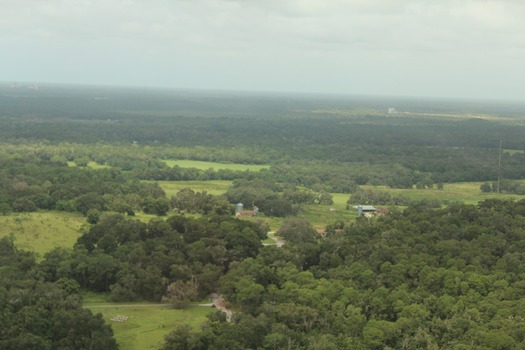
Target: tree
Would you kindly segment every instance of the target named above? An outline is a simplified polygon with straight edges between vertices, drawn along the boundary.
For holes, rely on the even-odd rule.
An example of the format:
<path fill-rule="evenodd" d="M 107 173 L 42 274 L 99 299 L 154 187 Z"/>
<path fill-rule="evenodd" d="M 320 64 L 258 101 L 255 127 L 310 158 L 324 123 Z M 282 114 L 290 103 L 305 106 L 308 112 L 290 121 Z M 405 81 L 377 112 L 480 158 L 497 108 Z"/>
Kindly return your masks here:
<path fill-rule="evenodd" d="M 287 241 L 298 243 L 315 242 L 319 236 L 317 232 L 309 222 L 305 219 L 292 217 L 285 220 L 277 232 L 277 234 L 283 237 Z"/>
<path fill-rule="evenodd" d="M 318 196 L 317 201 L 319 204 L 330 205 L 334 204 L 333 200 L 333 196 L 329 193 L 325 191 L 321 191 L 321 192 Z"/>
<path fill-rule="evenodd" d="M 167 287 L 167 294 L 161 299 L 165 302 L 169 302 L 177 309 L 181 309 L 187 306 L 197 297 L 198 293 L 198 281 L 193 277 L 190 281 L 185 281 L 179 280 L 172 283 Z"/>
<path fill-rule="evenodd" d="M 480 187 L 481 191 L 485 193 L 489 193 L 492 192 L 492 185 L 490 183 L 487 182 L 483 183 Z"/>
<path fill-rule="evenodd" d="M 176 327 L 175 330 L 168 334 L 165 339 L 165 343 L 162 350 L 195 350 L 202 349 L 202 343 L 201 343 L 198 335 L 193 332 L 191 326 L 184 324 Z"/>
<path fill-rule="evenodd" d="M 146 197 L 142 203 L 142 206 L 144 213 L 148 214 L 152 214 L 160 216 L 162 216 L 166 215 L 169 210 L 169 202 L 166 198 L 162 198 Z"/>
<path fill-rule="evenodd" d="M 88 223 L 93 224 L 94 224 L 98 223 L 100 216 L 101 212 L 97 209 L 92 208 L 87 211 L 87 215 L 86 213 Z"/>

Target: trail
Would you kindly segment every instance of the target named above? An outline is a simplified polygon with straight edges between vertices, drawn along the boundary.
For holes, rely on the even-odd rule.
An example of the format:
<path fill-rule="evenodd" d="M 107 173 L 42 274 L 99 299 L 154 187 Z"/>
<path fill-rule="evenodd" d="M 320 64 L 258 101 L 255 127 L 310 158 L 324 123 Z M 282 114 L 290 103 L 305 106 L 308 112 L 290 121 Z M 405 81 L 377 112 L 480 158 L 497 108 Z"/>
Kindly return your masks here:
<path fill-rule="evenodd" d="M 231 322 L 233 314 L 232 310 L 227 309 L 225 300 L 222 296 L 215 293 L 213 293 L 212 295 L 211 293 L 211 298 L 212 302 L 210 306 L 212 305 L 216 307 L 219 310 L 226 314 L 226 318 L 227 322 Z"/>
<path fill-rule="evenodd" d="M 277 236 L 275 236 L 275 232 L 273 231 L 269 231 L 271 232 L 267 232 L 272 234 L 271 236 L 267 236 L 271 239 L 275 241 L 275 245 L 278 247 L 282 247 L 285 243 L 285 241 L 281 238 Z M 274 244 L 268 243 L 263 243 L 263 245 L 268 246 Z"/>
<path fill-rule="evenodd" d="M 227 321 L 231 323 L 233 312 L 226 307 L 226 302 L 224 298 L 220 295 L 214 293 L 210 296 L 211 300 L 211 303 L 193 304 L 192 305 L 204 307 L 214 307 L 219 310 L 225 313 Z M 84 305 L 83 308 L 95 309 L 96 308 L 110 308 L 133 307 L 172 307 L 172 304 L 162 303 L 138 304 L 122 304 L 116 303 L 114 304 L 90 305 Z"/>
<path fill-rule="evenodd" d="M 114 304 L 94 305 L 85 305 L 82 307 L 87 308 L 109 308 L 128 307 L 169 307 L 172 305 L 170 304 L 163 303 L 153 304 L 120 304 L 116 303 Z"/>

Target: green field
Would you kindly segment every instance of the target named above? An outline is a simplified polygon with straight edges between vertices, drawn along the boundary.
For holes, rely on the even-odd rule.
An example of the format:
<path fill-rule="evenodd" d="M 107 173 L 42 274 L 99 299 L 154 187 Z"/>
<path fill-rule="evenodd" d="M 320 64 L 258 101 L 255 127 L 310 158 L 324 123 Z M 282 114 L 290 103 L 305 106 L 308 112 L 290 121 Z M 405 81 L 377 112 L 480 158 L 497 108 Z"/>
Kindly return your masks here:
<path fill-rule="evenodd" d="M 394 195 L 402 195 L 412 200 L 433 199 L 452 202 L 463 202 L 467 204 L 476 204 L 483 200 L 491 198 L 508 199 L 520 199 L 525 198 L 525 196 L 507 194 L 489 193 L 483 193 L 480 189 L 481 182 L 466 182 L 462 183 L 455 183 L 445 184 L 443 190 L 433 189 L 392 189 L 385 186 L 360 186 L 364 189 L 373 189 L 386 191 Z"/>
<path fill-rule="evenodd" d="M 509 149 L 505 149 L 502 151 L 511 155 L 516 154 L 520 154 L 525 153 L 525 151 L 523 150 L 515 150 Z"/>
<path fill-rule="evenodd" d="M 270 165 L 258 165 L 248 164 L 226 163 L 207 162 L 203 161 L 185 160 L 162 160 L 170 167 L 178 166 L 182 168 L 196 168 L 200 170 L 206 170 L 210 169 L 219 170 L 224 169 L 222 170 L 245 171 L 259 171 L 262 169 L 266 169 L 270 168 Z"/>
<path fill-rule="evenodd" d="M 0 237 L 12 235 L 15 243 L 18 248 L 38 253 L 40 256 L 56 247 L 72 247 L 81 234 L 80 229 L 86 222 L 85 218 L 79 214 L 60 212 L 36 212 L 32 213 L 26 213 L 14 214 L 0 216 Z"/>
<path fill-rule="evenodd" d="M 345 207 L 347 205 L 341 207 L 333 205 L 332 206 L 322 205 L 304 205 L 304 211 L 299 212 L 298 216 L 306 219 L 317 229 L 324 229 L 328 224 L 332 224 L 338 221 L 343 221 L 347 224 L 355 220 L 356 214 L 354 210 L 346 210 Z"/>
<path fill-rule="evenodd" d="M 214 195 L 220 195 L 225 193 L 230 186 L 232 182 L 224 180 L 213 180 L 209 181 L 143 181 L 146 182 L 157 182 L 162 188 L 166 193 L 167 197 L 169 198 L 174 195 L 181 190 L 185 188 L 190 188 L 196 192 L 200 192 L 207 191 L 207 193 Z"/>
<path fill-rule="evenodd" d="M 180 324 L 187 324 L 191 326 L 196 330 L 206 321 L 206 315 L 216 310 L 210 307 L 193 305 L 183 310 L 177 310 L 170 307 L 165 304 L 158 304 L 145 302 L 125 303 L 109 303 L 88 297 L 85 298 L 84 307 L 89 309 L 95 314 L 100 313 L 106 322 L 112 326 L 117 341 L 121 350 L 135 350 L 158 349 L 162 347 L 164 341 L 164 337 L 172 331 L 174 327 Z M 121 323 L 110 320 L 116 316 L 126 316 L 128 319 Z"/>
<path fill-rule="evenodd" d="M 93 161 L 90 161 L 87 166 L 90 168 L 95 169 L 107 169 L 112 168 L 108 165 L 101 165 Z M 68 161 L 68 166 L 71 167 L 77 167 L 77 164 L 73 161 Z"/>

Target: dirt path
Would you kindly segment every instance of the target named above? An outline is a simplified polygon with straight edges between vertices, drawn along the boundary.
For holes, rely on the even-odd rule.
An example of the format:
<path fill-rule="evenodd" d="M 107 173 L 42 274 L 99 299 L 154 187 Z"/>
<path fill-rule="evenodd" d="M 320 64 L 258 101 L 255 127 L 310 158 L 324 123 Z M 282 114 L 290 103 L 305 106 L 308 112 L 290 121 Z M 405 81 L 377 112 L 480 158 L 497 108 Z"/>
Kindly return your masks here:
<path fill-rule="evenodd" d="M 282 247 L 285 243 L 283 239 L 279 237 L 275 236 L 271 236 L 270 238 L 274 240 L 276 242 L 276 246 L 278 247 Z"/>
<path fill-rule="evenodd" d="M 220 295 L 214 293 L 210 297 L 211 299 L 211 303 L 193 304 L 194 305 L 205 307 L 214 307 L 219 310 L 225 313 L 227 321 L 231 323 L 233 312 L 226 307 L 226 302 L 224 298 Z M 89 305 L 85 305 L 82 307 L 91 309 L 100 308 L 109 308 L 132 307 L 171 307 L 171 304 L 163 303 L 137 304 L 123 304 L 115 303 L 113 304 Z"/>
<path fill-rule="evenodd" d="M 82 307 L 87 308 L 109 308 L 128 307 L 168 307 L 172 305 L 164 303 L 154 304 L 121 304 L 115 303 L 117 304 L 113 304 L 93 305 L 85 305 Z"/>
<path fill-rule="evenodd" d="M 231 322 L 233 313 L 231 310 L 227 309 L 225 298 L 220 295 L 214 293 L 211 295 L 212 305 L 214 306 L 219 310 L 225 313 L 227 322 Z"/>

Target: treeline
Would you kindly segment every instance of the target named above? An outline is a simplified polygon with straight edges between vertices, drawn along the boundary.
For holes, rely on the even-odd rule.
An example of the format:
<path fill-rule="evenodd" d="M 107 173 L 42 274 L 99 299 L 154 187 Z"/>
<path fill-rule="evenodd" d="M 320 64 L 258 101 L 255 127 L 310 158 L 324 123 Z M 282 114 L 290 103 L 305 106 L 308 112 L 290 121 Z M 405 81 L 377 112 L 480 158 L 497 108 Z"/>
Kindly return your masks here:
<path fill-rule="evenodd" d="M 429 188 L 441 183 L 468 181 L 493 181 L 500 177 L 511 180 L 524 178 L 525 174 L 525 153 L 513 153 L 503 152 L 501 161 L 502 167 L 498 166 L 499 151 L 494 148 L 464 148 L 390 145 L 386 147 L 375 144 L 349 146 L 342 143 L 319 144 L 311 143 L 300 146 L 282 147 L 277 143 L 270 146 L 262 145 L 251 146 L 241 145 L 233 147 L 223 145 L 191 147 L 157 143 L 151 145 L 112 143 L 83 144 L 71 143 L 30 142 L 18 139 L 1 145 L 0 157 L 21 159 L 33 162 L 48 162 L 59 165 L 65 165 L 70 161 L 82 167 L 92 161 L 101 166 L 129 172 L 133 178 L 156 181 L 165 181 L 259 179 L 289 183 L 319 191 L 350 193 L 359 185 L 386 185 L 393 188 Z M 267 164 L 271 167 L 258 172 L 186 168 L 168 166 L 162 159 L 185 159 L 257 164 Z"/>
<path fill-rule="evenodd" d="M 427 187 L 440 183 L 467 181 L 495 181 L 500 173 L 505 179 L 519 179 L 525 177 L 525 154 L 520 152 L 503 152 L 501 161 L 502 167 L 498 167 L 500 136 L 505 135 L 503 148 L 524 151 L 525 142 L 522 136 L 525 126 L 517 119 L 447 118 L 400 114 L 391 116 L 372 109 L 358 114 L 352 102 L 333 99 L 280 98 L 276 97 L 259 99 L 252 96 L 197 96 L 161 91 L 95 91 L 78 89 L 70 92 L 57 88 L 43 93 L 17 98 L 6 95 L 0 96 L 3 107 L 1 137 L 9 145 L 1 151 L 11 155 L 17 153 L 30 153 L 38 159 L 59 162 L 74 161 L 79 165 L 90 161 L 127 171 L 134 171 L 137 178 L 153 180 L 192 180 L 248 178 L 252 175 L 229 171 L 201 171 L 166 168 L 160 159 L 184 159 L 272 165 L 272 169 L 257 174 L 265 179 L 286 177 L 286 181 L 318 191 L 322 189 L 329 192 L 349 192 L 359 184 L 384 185 L 396 188 Z M 415 102 L 404 104 L 418 111 Z M 97 93 L 112 97 L 99 99 Z M 446 109 L 433 103 L 433 109 Z M 345 113 L 334 113 L 338 107 Z M 38 144 L 34 148 L 28 147 L 29 143 Z M 378 106 L 371 99 L 368 104 Z"/>
<path fill-rule="evenodd" d="M 156 183 L 143 183 L 125 176 L 118 170 L 100 169 L 100 170 L 72 168 L 49 161 L 17 159 L 5 159 L 0 159 L 0 211 L 4 213 L 11 211 L 20 212 L 30 212 L 39 209 L 79 212 L 85 215 L 89 210 L 112 211 L 134 215 L 134 211 L 139 210 L 164 216 L 169 209 L 169 202 L 165 197 L 165 193 Z"/>
<path fill-rule="evenodd" d="M 296 214 L 302 209 L 302 205 L 309 204 L 333 204 L 332 196 L 326 192 L 315 193 L 310 190 L 301 190 L 290 184 L 286 187 L 279 183 L 262 180 L 236 180 L 228 190 L 225 195 L 231 203 L 241 203 L 250 207 L 256 206 L 260 212 L 270 216 L 274 216 L 283 217 Z"/>
<path fill-rule="evenodd" d="M 525 267 L 523 218 L 525 214 L 525 202 L 487 200 L 478 206 L 458 204 L 442 209 L 427 209 L 423 206 L 413 206 L 402 212 L 397 212 L 375 220 L 358 220 L 355 224 L 330 231 L 326 238 L 319 237 L 308 223 L 295 219 L 281 230 L 289 239 L 282 248 L 264 247 L 257 256 L 232 265 L 219 283 L 220 289 L 236 312 L 231 323 L 213 315 L 201 332 L 179 326 L 166 340 L 165 349 L 223 349 L 227 343 L 229 349 L 268 349 L 285 348 L 308 349 L 373 349 L 394 348 L 411 349 L 434 348 L 481 349 L 515 349 L 525 346 L 525 290 L 524 285 Z"/>
<path fill-rule="evenodd" d="M 271 180 L 259 179 L 256 172 L 238 172 L 244 175 L 235 181 L 225 196 L 213 196 L 205 192 L 196 192 L 186 189 L 169 198 L 157 183 L 141 182 L 135 178 L 135 173 L 126 172 L 116 169 L 92 169 L 88 167 L 71 167 L 51 160 L 31 159 L 6 159 L 0 159 L 0 212 L 31 212 L 39 209 L 78 212 L 88 216 L 88 220 L 93 223 L 97 223 L 97 218 L 103 211 L 122 213 L 132 216 L 138 211 L 162 216 L 173 210 L 180 212 L 224 215 L 233 214 L 233 204 L 241 202 L 251 206 L 256 205 L 268 216 L 281 216 L 294 215 L 305 204 L 332 204 L 332 196 L 326 191 L 315 192 L 311 190 L 299 189 L 292 183 L 278 182 L 271 176 L 260 176 Z M 182 169 L 187 172 L 202 173 L 199 169 Z M 181 169 L 175 166 L 174 170 Z"/>
<path fill-rule="evenodd" d="M 480 190 L 485 193 L 504 193 L 521 195 L 525 195 L 525 186 L 522 182 L 506 180 L 500 180 L 502 181 L 491 182 L 493 183 L 485 182 L 480 186 Z"/>
<path fill-rule="evenodd" d="M 443 202 L 437 199 L 412 200 L 402 195 L 393 195 L 386 191 L 369 189 L 365 190 L 360 188 L 351 195 L 347 201 L 347 210 L 351 204 L 366 205 L 376 205 L 399 206 L 407 206 L 412 205 L 425 206 L 431 208 L 439 208 L 444 204 L 448 204 L 448 202 Z"/>

